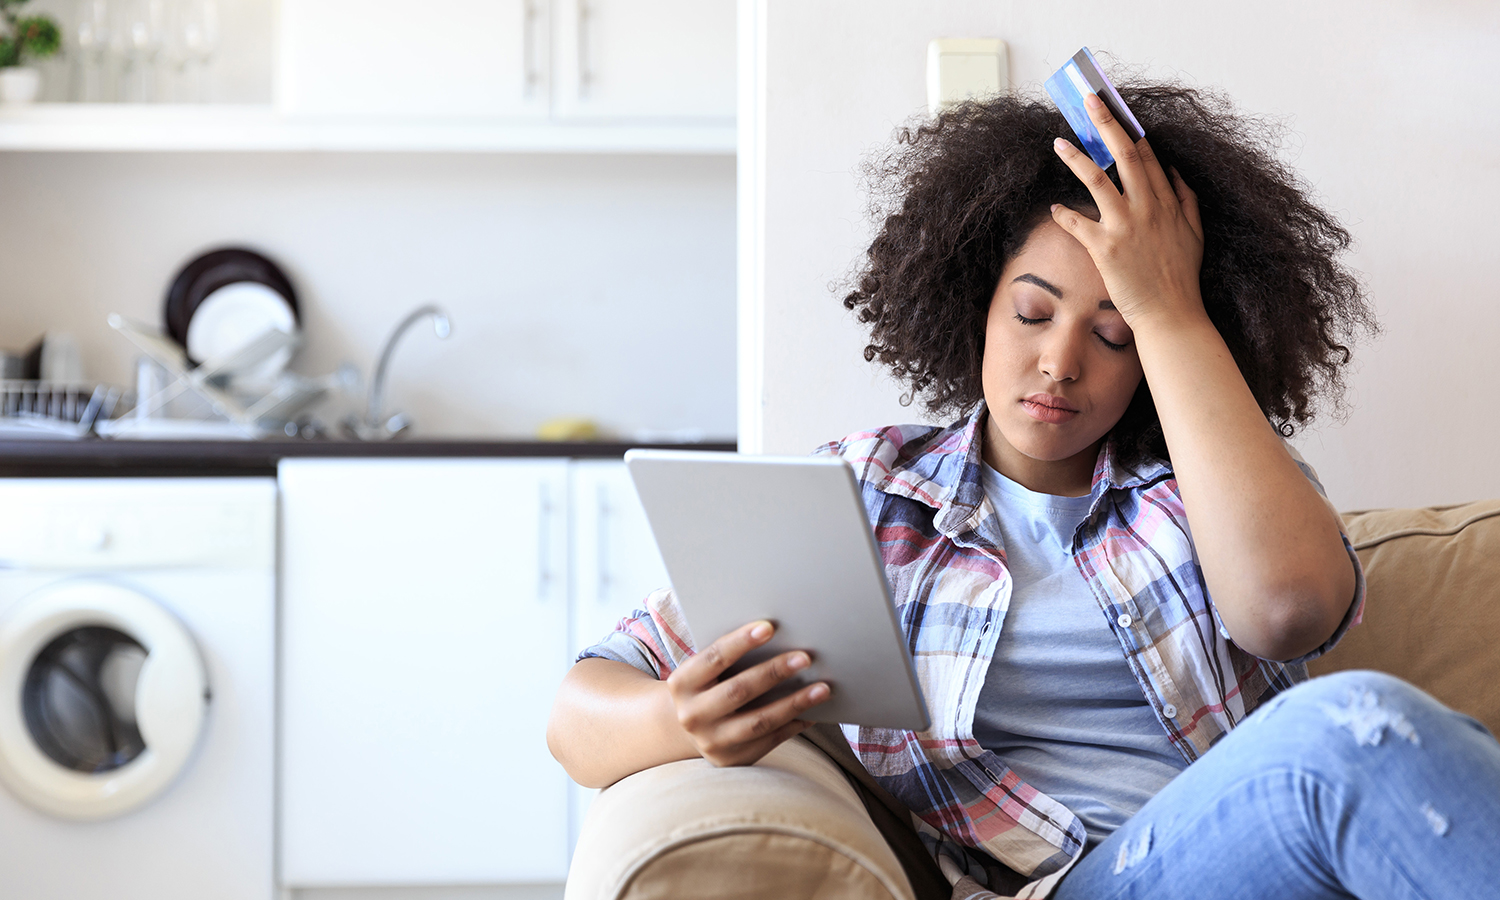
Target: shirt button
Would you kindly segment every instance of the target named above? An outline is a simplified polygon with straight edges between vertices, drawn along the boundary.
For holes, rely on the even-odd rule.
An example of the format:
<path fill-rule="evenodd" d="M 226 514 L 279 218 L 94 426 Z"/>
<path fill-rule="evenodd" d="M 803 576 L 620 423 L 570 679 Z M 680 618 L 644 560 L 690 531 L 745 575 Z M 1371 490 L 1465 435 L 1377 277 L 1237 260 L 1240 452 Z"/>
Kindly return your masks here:
<path fill-rule="evenodd" d="M 1133 619 L 1129 614 L 1122 614 L 1116 620 L 1118 625 L 1123 628 L 1128 628 L 1132 625 Z"/>
<path fill-rule="evenodd" d="M 1177 718 L 1177 710 L 1175 706 L 1168 703 L 1163 709 L 1163 713 L 1166 718 L 1173 719 Z"/>

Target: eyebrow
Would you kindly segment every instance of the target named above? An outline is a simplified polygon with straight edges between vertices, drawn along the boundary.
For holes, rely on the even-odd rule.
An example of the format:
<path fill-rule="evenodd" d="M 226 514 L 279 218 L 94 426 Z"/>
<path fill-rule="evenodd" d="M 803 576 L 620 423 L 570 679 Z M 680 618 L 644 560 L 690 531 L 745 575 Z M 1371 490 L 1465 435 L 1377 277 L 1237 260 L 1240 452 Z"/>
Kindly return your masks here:
<path fill-rule="evenodd" d="M 1063 298 L 1063 292 L 1057 287 L 1039 276 L 1031 273 L 1024 273 L 1014 278 L 1012 283 L 1019 282 L 1025 282 L 1035 285 L 1052 294 L 1059 299 Z M 1099 301 L 1098 309 L 1103 310 L 1112 310 L 1116 308 L 1111 300 L 1106 299 Z"/>
<path fill-rule="evenodd" d="M 1018 275 L 1012 282 L 1026 282 L 1037 286 L 1045 290 L 1061 300 L 1063 293 L 1060 289 L 1049 282 L 1034 274 L 1028 273 Z"/>

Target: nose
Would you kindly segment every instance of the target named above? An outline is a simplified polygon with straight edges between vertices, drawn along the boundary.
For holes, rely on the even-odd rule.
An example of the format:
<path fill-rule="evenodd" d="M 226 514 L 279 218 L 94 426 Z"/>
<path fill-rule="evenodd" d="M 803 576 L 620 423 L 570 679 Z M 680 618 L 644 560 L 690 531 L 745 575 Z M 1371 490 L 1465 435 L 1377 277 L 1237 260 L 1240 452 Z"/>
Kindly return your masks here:
<path fill-rule="evenodd" d="M 1038 367 L 1041 373 L 1058 382 L 1069 382 L 1077 380 L 1080 374 L 1085 339 L 1068 329 L 1050 329 L 1038 359 Z"/>

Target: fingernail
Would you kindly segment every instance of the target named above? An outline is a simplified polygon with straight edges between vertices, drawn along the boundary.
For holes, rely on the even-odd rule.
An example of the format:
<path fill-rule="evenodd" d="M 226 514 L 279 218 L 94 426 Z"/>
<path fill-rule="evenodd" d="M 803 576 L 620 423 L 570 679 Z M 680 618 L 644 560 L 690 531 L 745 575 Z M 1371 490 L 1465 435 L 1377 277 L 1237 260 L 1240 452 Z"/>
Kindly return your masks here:
<path fill-rule="evenodd" d="M 1093 93 L 1084 94 L 1084 102 L 1088 107 L 1096 109 L 1102 107 L 1102 101 Z"/>
<path fill-rule="evenodd" d="M 1059 137 L 1054 140 L 1054 150 L 1060 153 L 1065 151 L 1070 148 L 1071 145 L 1064 139 Z"/>
<path fill-rule="evenodd" d="M 788 658 L 788 667 L 793 670 L 799 670 L 809 665 L 810 661 L 809 657 L 804 653 L 797 653 Z"/>
<path fill-rule="evenodd" d="M 758 640 L 764 640 L 769 638 L 773 632 L 771 624 L 763 622 L 756 625 L 750 633 L 752 638 Z"/>
<path fill-rule="evenodd" d="M 1061 204 L 1052 204 L 1049 208 L 1051 212 L 1055 214 L 1060 207 L 1061 209 Z"/>
<path fill-rule="evenodd" d="M 809 698 L 815 700 L 824 700 L 829 694 L 829 688 L 825 683 L 820 683 L 813 686 L 808 693 Z"/>

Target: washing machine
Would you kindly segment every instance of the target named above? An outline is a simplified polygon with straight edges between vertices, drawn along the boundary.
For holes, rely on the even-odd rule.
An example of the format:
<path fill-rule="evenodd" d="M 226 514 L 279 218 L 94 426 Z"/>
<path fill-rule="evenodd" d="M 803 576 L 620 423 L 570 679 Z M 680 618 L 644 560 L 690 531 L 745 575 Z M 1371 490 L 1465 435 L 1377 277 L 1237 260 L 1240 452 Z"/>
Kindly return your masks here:
<path fill-rule="evenodd" d="M 276 484 L 270 478 L 0 479 L 0 896 L 12 900 L 272 900 L 273 863 L 276 594 Z"/>

